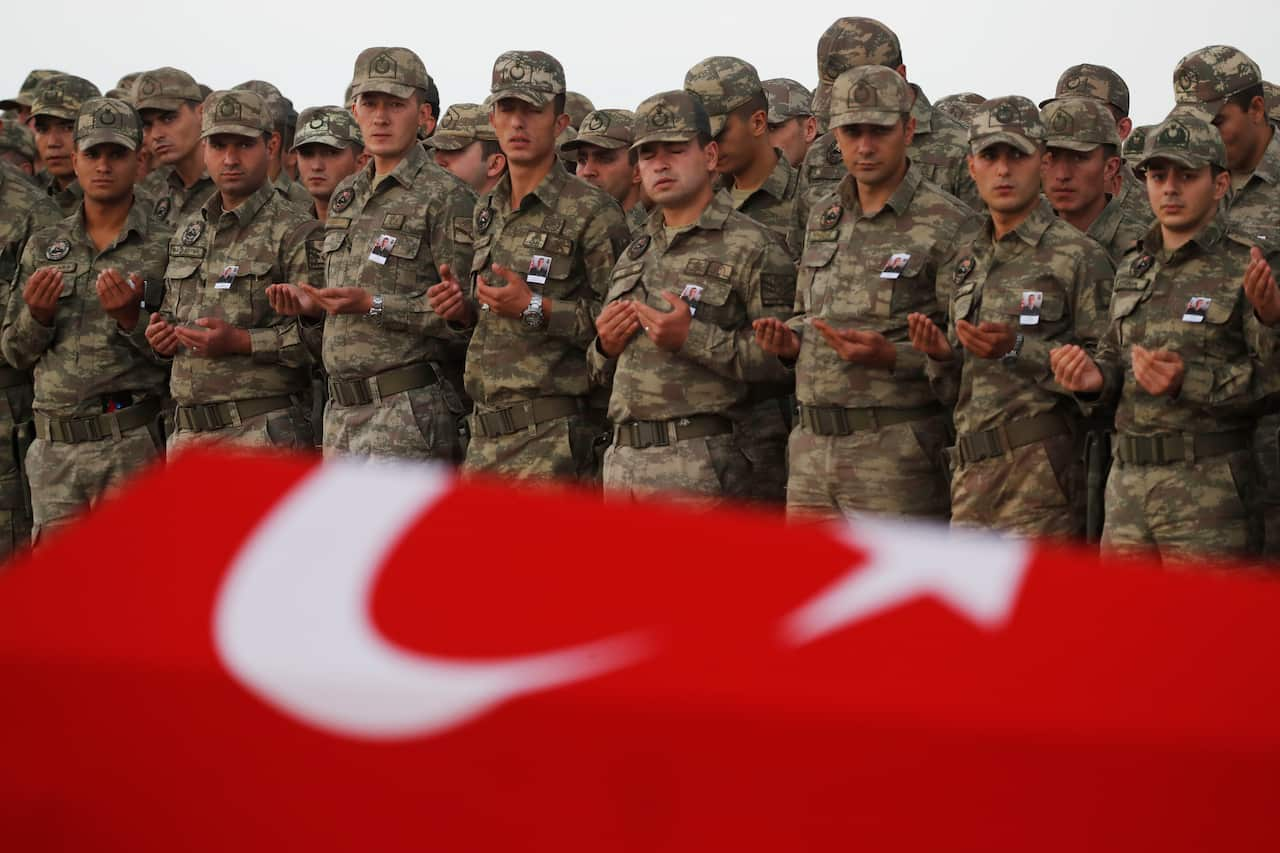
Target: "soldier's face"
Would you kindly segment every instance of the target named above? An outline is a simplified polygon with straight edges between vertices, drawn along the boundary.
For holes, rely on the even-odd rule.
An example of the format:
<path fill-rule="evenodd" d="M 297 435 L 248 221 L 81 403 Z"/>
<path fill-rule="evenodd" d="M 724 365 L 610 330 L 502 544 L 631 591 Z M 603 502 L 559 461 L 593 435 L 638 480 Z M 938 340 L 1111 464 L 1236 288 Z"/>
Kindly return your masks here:
<path fill-rule="evenodd" d="M 314 199 L 325 201 L 329 199 L 338 183 L 356 171 L 357 165 L 357 152 L 352 148 L 338 148 L 318 143 L 309 143 L 298 147 L 296 151 L 299 168 L 299 179 Z"/>
<path fill-rule="evenodd" d="M 817 124 L 816 119 L 811 116 L 797 116 L 776 124 L 769 124 L 770 146 L 783 150 L 785 156 L 792 166 L 798 166 L 802 163 L 810 145 L 816 137 Z"/>
<path fill-rule="evenodd" d="M 678 209 L 696 197 L 710 184 L 712 176 L 717 170 L 717 146 L 713 141 L 704 149 L 694 140 L 686 142 L 666 142 L 646 143 L 640 147 L 638 164 L 644 190 L 654 204 Z"/>
<path fill-rule="evenodd" d="M 385 93 L 365 92 L 358 96 L 354 109 L 355 116 L 363 135 L 367 152 L 376 157 L 401 155 L 417 142 L 417 134 L 423 115 L 429 113 L 429 106 L 418 102 L 413 98 L 399 98 Z"/>
<path fill-rule="evenodd" d="M 1228 172 L 1222 172 L 1215 178 L 1209 165 L 1194 170 L 1164 159 L 1155 159 L 1147 165 L 1145 177 L 1150 205 L 1162 227 L 1177 232 L 1194 232 L 1215 215 L 1220 199 L 1224 197 L 1230 185 L 1230 178 Z"/>
<path fill-rule="evenodd" d="M 992 210 L 1004 214 L 1015 214 L 1028 210 L 1037 203 L 1041 187 L 1040 178 L 1041 153 L 1028 154 L 1005 143 L 997 143 L 969 156 L 969 168 L 983 202 Z"/>
<path fill-rule="evenodd" d="M 556 138 L 568 124 L 569 118 L 566 114 L 557 115 L 552 103 L 537 107 L 517 98 L 502 98 L 494 105 L 490 113 L 490 121 L 496 133 L 500 147 L 510 163 L 518 165 L 534 165 L 554 156 Z"/>
<path fill-rule="evenodd" d="M 728 116 L 720 133 L 715 139 L 719 153 L 717 171 L 723 174 L 737 174 L 750 166 L 760 150 L 757 140 L 767 135 L 768 130 L 765 111 L 757 111 L 746 116 L 739 111 Z"/>
<path fill-rule="evenodd" d="M 191 155 L 200 142 L 201 119 L 200 110 L 185 104 L 175 111 L 157 110 L 142 110 L 141 115 L 144 127 L 144 144 L 152 150 L 156 164 L 172 165 Z"/>
<path fill-rule="evenodd" d="M 76 152 L 73 157 L 75 174 L 83 190 L 85 197 L 99 203 L 113 203 L 129 197 L 140 170 L 140 156 L 137 152 L 117 144 L 104 143 Z"/>
<path fill-rule="evenodd" d="M 579 145 L 576 151 L 578 167 L 576 174 L 581 179 L 607 193 L 621 204 L 628 198 L 638 179 L 638 168 L 632 165 L 627 148 L 608 149 L 593 145 Z"/>
<path fill-rule="evenodd" d="M 487 165 L 482 143 L 476 139 L 459 150 L 433 149 L 433 156 L 437 164 L 462 180 L 478 192 L 487 181 Z"/>
<path fill-rule="evenodd" d="M 75 174 L 72 162 L 74 127 L 74 122 L 45 115 L 35 117 L 35 139 L 40 157 L 49 173 L 57 179 L 69 179 Z"/>
<path fill-rule="evenodd" d="M 1041 163 L 1041 175 L 1044 193 L 1054 208 L 1061 213 L 1073 213 L 1090 210 L 1100 202 L 1105 203 L 1105 196 L 1120 167 L 1120 159 L 1116 157 L 1108 158 L 1102 147 L 1098 146 L 1089 152 L 1080 152 L 1064 148 L 1048 147 Z"/>
<path fill-rule="evenodd" d="M 230 134 L 216 134 L 207 138 L 205 149 L 205 163 L 207 172 L 225 199 L 243 199 L 251 195 L 266 182 L 270 160 L 268 145 L 265 136 L 249 137 Z"/>
<path fill-rule="evenodd" d="M 913 138 L 915 123 L 913 118 L 887 126 L 868 124 L 853 124 L 836 128 L 836 137 L 845 167 L 858 183 L 870 186 L 879 186 L 900 180 L 906 166 L 907 148 Z"/>
<path fill-rule="evenodd" d="M 1254 99 L 1247 110 L 1233 103 L 1226 103 L 1212 122 L 1221 134 L 1226 149 L 1228 170 L 1237 173 L 1248 174 L 1256 167 L 1270 138 L 1264 101 L 1259 97 Z"/>

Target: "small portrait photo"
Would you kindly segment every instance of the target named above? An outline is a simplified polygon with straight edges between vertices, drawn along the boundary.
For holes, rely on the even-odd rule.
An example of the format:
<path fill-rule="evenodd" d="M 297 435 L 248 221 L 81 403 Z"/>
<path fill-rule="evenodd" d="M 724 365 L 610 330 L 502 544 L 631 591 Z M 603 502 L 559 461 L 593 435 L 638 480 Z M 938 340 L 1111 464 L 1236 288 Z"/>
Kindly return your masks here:
<path fill-rule="evenodd" d="M 238 265 L 225 265 L 215 284 L 215 289 L 223 290 L 230 289 L 235 279 L 238 275 Z"/>
<path fill-rule="evenodd" d="M 386 264 L 389 257 L 397 241 L 396 237 L 384 234 L 378 237 L 373 243 L 372 249 L 368 259 L 379 264 Z"/>
<path fill-rule="evenodd" d="M 1194 296 L 1190 298 L 1182 318 L 1184 322 L 1195 323 L 1203 323 L 1212 301 L 1210 298 Z"/>
<path fill-rule="evenodd" d="M 882 269 L 879 277 L 889 279 L 896 279 L 901 275 L 909 263 L 911 256 L 909 253 L 900 253 L 892 254 Z"/>
<path fill-rule="evenodd" d="M 1022 292 L 1020 314 L 1020 325 L 1038 325 L 1043 304 L 1043 292 L 1033 291 Z"/>
<path fill-rule="evenodd" d="M 551 271 L 552 258 L 548 256 L 536 255 L 532 257 L 528 270 L 526 281 L 532 284 L 544 284 Z"/>

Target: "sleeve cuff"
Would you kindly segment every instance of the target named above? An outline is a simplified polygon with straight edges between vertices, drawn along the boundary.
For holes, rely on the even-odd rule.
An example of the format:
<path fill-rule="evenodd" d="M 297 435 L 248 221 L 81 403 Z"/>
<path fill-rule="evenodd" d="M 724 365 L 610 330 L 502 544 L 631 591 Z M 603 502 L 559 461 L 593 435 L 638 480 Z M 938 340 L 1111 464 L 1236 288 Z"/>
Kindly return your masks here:
<path fill-rule="evenodd" d="M 279 363 L 279 338 L 276 328 L 256 328 L 247 330 L 250 340 L 251 358 L 255 363 L 266 364 Z"/>

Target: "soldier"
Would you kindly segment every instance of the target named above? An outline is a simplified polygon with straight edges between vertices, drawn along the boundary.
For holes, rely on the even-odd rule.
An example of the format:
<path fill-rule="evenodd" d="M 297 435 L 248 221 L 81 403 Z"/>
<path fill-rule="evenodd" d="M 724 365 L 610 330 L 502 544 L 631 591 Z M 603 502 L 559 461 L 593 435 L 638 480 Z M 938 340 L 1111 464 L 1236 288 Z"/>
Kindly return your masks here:
<path fill-rule="evenodd" d="M 33 176 L 38 155 L 34 137 L 29 129 L 16 121 L 5 121 L 0 127 L 0 160 L 27 176 Z"/>
<path fill-rule="evenodd" d="M 561 131 L 556 140 L 557 146 L 557 155 L 571 174 L 576 173 L 577 165 L 576 155 L 571 154 L 560 147 L 576 138 L 580 126 L 588 114 L 595 110 L 594 104 L 585 96 L 577 92 L 567 91 L 565 99 L 565 114 L 569 116 L 569 122 L 567 127 Z"/>
<path fill-rule="evenodd" d="M 818 123 L 811 106 L 813 97 L 812 93 L 797 81 L 787 78 L 775 78 L 762 81 L 768 102 L 768 120 L 770 144 L 775 148 L 781 150 L 791 166 L 797 168 L 801 165 L 808 150 L 818 135 Z"/>
<path fill-rule="evenodd" d="M 1229 190 L 1226 149 L 1214 127 L 1192 116 L 1175 114 L 1152 131 L 1142 166 L 1158 223 L 1127 256 L 1115 283 L 1110 327 L 1094 358 L 1076 345 L 1053 350 L 1050 356 L 1056 380 L 1090 406 L 1118 399 L 1115 463 L 1107 487 L 1103 548 L 1114 550 L 1153 547 L 1165 558 L 1243 555 L 1251 548 L 1252 411 L 1256 396 L 1258 317 L 1242 286 L 1251 258 L 1250 242 L 1230 234 L 1219 204 Z"/>
<path fill-rule="evenodd" d="M 556 139 L 567 124 L 564 70 L 557 59 L 540 51 L 510 51 L 499 56 L 493 67 L 491 93 L 486 103 L 509 169 L 495 189 L 476 203 L 474 221 L 476 240 L 470 291 L 465 297 L 453 274 L 431 292 L 433 310 L 459 328 L 475 327 L 466 359 L 465 387 L 476 405 L 465 469 L 521 477 L 577 477 L 589 480 L 597 476 L 594 445 L 604 427 L 586 416 L 589 382 L 585 352 L 595 335 L 594 322 L 608 288 L 609 276 L 629 234 L 619 205 L 603 191 L 571 177 L 556 156 Z"/>
<path fill-rule="evenodd" d="M 985 102 L 986 98 L 979 94 L 971 92 L 963 92 L 944 97 L 938 100 L 935 105 L 935 109 L 944 113 L 955 119 L 967 128 L 973 114 L 981 104 Z"/>
<path fill-rule="evenodd" d="M 929 356 L 926 371 L 942 399 L 955 401 L 954 419 L 958 437 L 952 456 L 954 471 L 951 490 L 952 524 L 994 527 L 1027 536 L 1075 536 L 1082 532 L 1084 494 L 1080 461 L 1078 406 L 1054 381 L 1047 352 L 1070 342 L 1092 350 L 1105 325 L 1112 267 L 1104 249 L 1056 216 L 1040 196 L 1040 165 L 1046 134 L 1035 105 L 1024 97 L 1011 96 L 989 100 L 975 113 L 970 128 L 972 173 L 988 211 L 981 234 L 961 252 L 952 274 L 947 336 L 922 312 L 909 315 L 912 345 Z"/>
<path fill-rule="evenodd" d="M 478 104 L 462 103 L 451 105 L 445 113 L 436 132 L 424 144 L 431 152 L 437 165 L 451 172 L 465 182 L 478 194 L 488 194 L 496 185 L 506 170 L 506 159 L 499 146 L 486 110 Z"/>
<path fill-rule="evenodd" d="M 934 280 L 949 277 L 961 243 L 976 231 L 977 217 L 966 205 L 928 182 L 906 155 L 913 131 L 912 92 L 901 76 L 884 66 L 861 66 L 842 73 L 833 84 L 831 118 L 848 173 L 835 192 L 812 210 L 801 260 L 794 315 L 787 323 L 767 318 L 755 322 L 757 342 L 766 350 L 795 365 L 800 418 L 790 438 L 787 510 L 790 516 L 870 512 L 946 518 L 950 502 L 941 451 L 949 444 L 948 417 L 929 386 L 923 356 L 910 345 L 907 317 L 915 311 L 941 323 L 946 315 Z"/>
<path fill-rule="evenodd" d="M 31 106 L 31 118 L 40 159 L 45 169 L 36 175 L 37 182 L 65 215 L 78 209 L 83 192 L 76 178 L 73 160 L 76 117 L 83 101 L 100 95 L 99 89 L 87 80 L 69 75 L 56 75 L 41 82 L 37 87 Z"/>
<path fill-rule="evenodd" d="M 649 214 L 641 200 L 641 189 L 637 156 L 632 149 L 634 114 L 627 110 L 610 109 L 594 111 L 585 118 L 576 138 L 561 145 L 561 152 L 572 152 L 577 162 L 577 177 L 607 193 L 623 208 L 630 231 L 634 235 L 644 226 Z"/>
<path fill-rule="evenodd" d="M 401 47 L 370 47 L 358 54 L 353 75 L 354 113 L 372 161 L 339 185 L 331 200 L 324 243 L 327 287 L 272 288 L 273 303 L 287 313 L 324 314 L 323 363 L 329 377 L 329 399 L 324 418 L 323 440 L 326 457 L 338 454 L 458 461 L 464 450 L 458 427 L 465 407 L 446 371 L 450 345 L 466 339 L 464 332 L 452 330 L 432 309 L 430 290 L 454 269 L 471 269 L 473 192 L 462 181 L 433 163 L 416 137 L 421 123 L 435 124 L 425 99 L 429 77 L 419 56 Z"/>
<path fill-rule="evenodd" d="M 320 225 L 279 196 L 267 178 L 273 121 L 264 98 L 252 91 L 216 91 L 209 96 L 202 119 L 205 167 L 214 180 L 216 192 L 181 225 L 169 245 L 165 295 L 159 312 L 152 314 L 144 335 L 160 357 L 172 360 L 171 393 L 177 405 L 169 451 L 209 441 L 300 449 L 311 446 L 309 357 L 297 319 L 279 315 L 268 302 L 267 286 L 278 282 L 323 282 L 318 252 L 308 250 L 307 241 Z"/>
<path fill-rule="evenodd" d="M 11 110 L 16 112 L 20 124 L 26 125 L 30 117 L 32 102 L 36 88 L 44 80 L 54 76 L 65 75 L 61 71 L 45 69 L 37 69 L 30 72 L 24 80 L 17 95 L 11 98 L 0 101 L 0 110 Z"/>
<path fill-rule="evenodd" d="M 34 367 L 34 437 L 24 464 L 30 481 L 35 541 L 156 457 L 164 445 L 158 421 L 167 384 L 166 369 L 147 355 L 139 309 L 145 283 L 163 280 L 169 232 L 147 204 L 136 201 L 134 190 L 142 140 L 141 120 L 130 105 L 118 99 L 92 98 L 82 103 L 75 125 L 74 169 L 84 192 L 76 211 L 58 224 L 38 230 L 27 243 L 18 279 L 23 285 L 11 294 L 0 345 L 8 363 L 25 370 Z"/>
<path fill-rule="evenodd" d="M 1120 141 L 1112 117 L 1101 102 L 1092 98 L 1072 97 L 1051 101 L 1043 109 L 1041 119 L 1048 132 L 1045 155 L 1041 168 L 1043 190 L 1058 216 L 1100 243 L 1115 264 L 1146 233 L 1150 224 L 1147 217 L 1135 220 L 1119 198 L 1110 194 L 1109 189 L 1115 186 L 1122 164 L 1119 154 Z"/>
<path fill-rule="evenodd" d="M 308 211 L 312 209 L 313 199 L 306 187 L 296 181 L 296 159 L 290 157 L 295 136 L 295 126 L 298 119 L 291 100 L 287 98 L 271 83 L 259 80 L 250 80 L 232 88 L 236 90 L 254 91 L 264 98 L 271 113 L 276 138 L 273 142 L 268 174 L 274 188 L 295 206 Z M 285 168 L 286 160 L 292 159 L 295 165 L 292 170 Z"/>
<path fill-rule="evenodd" d="M 312 201 L 310 209 L 321 223 L 326 222 L 332 196 L 339 184 L 357 171 L 359 156 L 364 148 L 360 130 L 350 112 L 338 106 L 322 106 L 305 109 L 300 116 L 293 146 L 299 163 L 300 185 L 305 187 Z"/>
<path fill-rule="evenodd" d="M 734 210 L 728 196 L 713 189 L 717 150 L 710 119 L 700 100 L 687 91 L 662 92 L 637 107 L 635 141 L 645 187 L 660 207 L 612 273 L 607 305 L 597 320 L 598 336 L 588 352 L 592 371 L 599 381 L 613 380 L 608 412 L 615 427 L 614 442 L 603 459 L 605 495 L 621 499 L 653 492 L 684 492 L 711 501 L 748 496 L 750 465 L 736 445 L 730 411 L 748 404 L 750 383 L 780 379 L 789 372 L 778 359 L 768 356 L 754 344 L 751 321 L 767 316 L 782 318 L 790 313 L 788 305 L 770 304 L 769 294 L 794 292 L 794 268 L 786 251 L 764 226 Z"/>
<path fill-rule="evenodd" d="M 140 184 L 142 191 L 155 200 L 154 213 L 171 227 L 195 215 L 214 190 L 214 184 L 206 172 L 201 131 L 203 103 L 200 87 L 188 74 L 175 68 L 165 67 L 141 74 L 136 80 L 130 101 L 138 111 L 144 124 L 144 145 L 153 152 L 155 167 Z"/>
<path fill-rule="evenodd" d="M 1135 175 L 1139 181 L 1143 183 L 1143 191 L 1145 195 L 1145 183 L 1133 167 L 1143 159 L 1146 137 L 1152 126 L 1135 126 L 1128 137 L 1122 143 L 1121 153 L 1126 166 L 1131 170 L 1135 171 Z"/>

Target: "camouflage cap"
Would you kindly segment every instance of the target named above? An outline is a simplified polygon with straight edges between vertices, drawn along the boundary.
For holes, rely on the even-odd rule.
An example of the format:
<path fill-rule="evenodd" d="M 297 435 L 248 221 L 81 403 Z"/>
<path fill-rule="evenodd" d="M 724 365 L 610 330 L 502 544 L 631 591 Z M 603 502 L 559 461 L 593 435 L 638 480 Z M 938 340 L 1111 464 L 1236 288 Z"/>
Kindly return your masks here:
<path fill-rule="evenodd" d="M 556 95 L 566 94 L 565 74 L 561 63 L 551 55 L 541 51 L 507 51 L 500 55 L 494 63 L 491 80 L 491 93 L 482 105 L 489 109 L 498 101 L 506 98 L 516 98 L 539 108 L 553 101 Z"/>
<path fill-rule="evenodd" d="M 768 102 L 768 124 L 780 124 L 792 118 L 812 116 L 814 114 L 812 106 L 813 93 L 799 82 L 788 78 L 775 78 L 761 82 Z"/>
<path fill-rule="evenodd" d="M 446 151 L 459 150 L 479 140 L 496 141 L 496 135 L 489 119 L 489 113 L 482 105 L 471 103 L 452 104 L 444 113 L 432 137 L 427 140 L 425 144 L 430 147 Z"/>
<path fill-rule="evenodd" d="M 841 17 L 831 24 L 819 39 L 817 53 L 819 83 L 830 85 L 845 71 L 851 68 L 867 65 L 880 65 L 896 68 L 902 64 L 902 54 L 900 42 L 896 34 L 879 20 L 863 17 Z"/>
<path fill-rule="evenodd" d="M 19 107 L 30 107 L 35 91 L 39 84 L 48 78 L 65 74 L 65 72 L 48 69 L 37 69 L 31 71 L 24 80 L 17 95 L 11 98 L 0 101 L 0 109 L 6 110 L 15 109 Z"/>
<path fill-rule="evenodd" d="M 1280 87 L 1273 83 L 1264 81 L 1263 83 L 1266 106 L 1269 119 L 1273 122 L 1280 122 Z"/>
<path fill-rule="evenodd" d="M 232 87 L 235 90 L 254 91 L 263 97 L 277 123 L 277 130 L 284 132 L 287 128 L 296 124 L 298 116 L 291 100 L 284 96 L 277 87 L 267 81 L 257 80 L 250 80 Z"/>
<path fill-rule="evenodd" d="M 976 93 L 970 92 L 963 92 L 945 96 L 933 104 L 935 108 L 959 121 L 967 127 L 973 114 L 980 105 L 985 102 L 986 98 Z"/>
<path fill-rule="evenodd" d="M 224 90 L 213 92 L 206 101 L 202 119 L 201 139 L 218 134 L 229 134 L 248 137 L 255 137 L 274 131 L 273 118 L 265 99 L 257 93 L 245 90 Z"/>
<path fill-rule="evenodd" d="M 896 71 L 884 66 L 862 66 L 844 71 L 832 85 L 830 124 L 832 128 L 856 124 L 890 126 L 898 122 L 903 114 L 911 112 L 914 95 L 904 78 Z"/>
<path fill-rule="evenodd" d="M 1083 63 L 1069 68 L 1061 75 L 1056 85 L 1054 97 L 1041 102 L 1042 109 L 1056 99 L 1072 97 L 1087 97 L 1096 99 L 1115 107 L 1125 116 L 1129 115 L 1130 99 L 1129 88 L 1122 78 L 1113 70 L 1105 66 L 1087 63 Z"/>
<path fill-rule="evenodd" d="M 1166 159 L 1186 168 L 1198 169 L 1206 165 L 1215 165 L 1226 169 L 1226 154 L 1225 147 L 1218 129 L 1208 122 L 1189 112 L 1174 112 L 1163 122 L 1149 131 L 1144 145 L 1143 156 L 1136 168 L 1146 168 L 1153 160 Z"/>
<path fill-rule="evenodd" d="M 1047 136 L 1039 111 L 1035 104 L 1027 98 L 1015 95 L 989 99 L 976 109 L 971 119 L 969 130 L 969 140 L 971 152 L 977 154 L 995 144 L 1006 143 L 1028 155 L 1035 154 Z"/>
<path fill-rule="evenodd" d="M 363 139 L 358 125 L 349 111 L 341 107 L 328 105 L 303 109 L 298 119 L 293 143 L 290 150 L 297 150 L 300 146 L 312 143 L 321 144 L 337 149 L 342 149 L 354 146 L 363 147 Z"/>
<path fill-rule="evenodd" d="M 360 52 L 355 62 L 349 100 L 353 101 L 365 92 L 387 94 L 397 98 L 409 98 L 417 91 L 426 92 L 431 82 L 422 59 L 411 49 L 400 47 L 370 47 Z"/>
<path fill-rule="evenodd" d="M 1212 121 L 1230 96 L 1262 83 L 1259 66 L 1243 52 L 1232 46 L 1217 45 L 1206 47 L 1188 54 L 1176 66 L 1173 76 L 1175 99 L 1178 106 L 1193 110 L 1207 121 Z"/>
<path fill-rule="evenodd" d="M 683 142 L 696 138 L 699 134 L 712 135 L 709 116 L 701 100 L 686 90 L 675 90 L 657 94 L 645 100 L 636 108 L 634 120 L 632 150 L 650 142 Z"/>
<path fill-rule="evenodd" d="M 1041 114 L 1041 120 L 1048 133 L 1046 144 L 1051 147 L 1081 152 L 1089 152 L 1101 145 L 1113 145 L 1118 150 L 1121 142 L 1114 118 L 1103 102 L 1092 97 L 1070 97 L 1056 99 L 1047 103 Z"/>
<path fill-rule="evenodd" d="M 1122 143 L 1121 154 L 1124 161 L 1132 168 L 1143 159 L 1146 138 L 1154 126 L 1138 126 L 1133 128 L 1129 135 Z"/>
<path fill-rule="evenodd" d="M 830 111 L 831 93 L 829 84 L 822 83 L 813 91 L 812 106 L 813 113 L 818 120 L 820 133 L 825 133 L 828 128 Z"/>
<path fill-rule="evenodd" d="M 570 117 L 570 126 L 576 130 L 580 128 L 582 123 L 591 112 L 595 111 L 595 107 L 591 100 L 584 95 L 573 91 L 566 91 L 565 111 Z"/>
<path fill-rule="evenodd" d="M 48 116 L 74 122 L 84 101 L 101 95 L 100 90 L 91 82 L 83 78 L 71 75 L 57 75 L 46 79 L 37 86 L 31 105 L 31 117 Z"/>
<path fill-rule="evenodd" d="M 116 144 L 135 151 L 141 147 L 143 136 L 142 122 L 138 114 L 131 104 L 121 99 L 104 97 L 86 99 L 81 106 L 76 119 L 74 138 L 78 150 L 86 150 L 100 144 Z"/>
<path fill-rule="evenodd" d="M 576 138 L 564 143 L 559 147 L 566 151 L 572 151 L 585 145 L 591 145 L 606 149 L 614 149 L 629 148 L 634 140 L 633 128 L 635 117 L 631 111 L 618 109 L 595 110 L 587 115 L 577 133 Z"/>
<path fill-rule="evenodd" d="M 726 56 L 716 56 L 705 59 L 693 66 L 686 74 L 684 80 L 684 89 L 700 99 L 710 119 L 712 135 L 716 136 L 720 134 L 729 115 L 755 97 L 763 97 L 764 91 L 755 67 L 742 59 Z"/>
<path fill-rule="evenodd" d="M 34 136 L 26 126 L 15 121 L 4 121 L 0 126 L 0 150 L 15 151 L 25 159 L 34 163 L 38 156 Z"/>
<path fill-rule="evenodd" d="M 189 74 L 176 68 L 163 67 L 151 71 L 143 72 L 135 80 L 130 100 L 138 111 L 150 109 L 168 111 L 179 110 L 183 104 L 197 105 L 203 103 L 204 99 L 199 86 Z"/>

